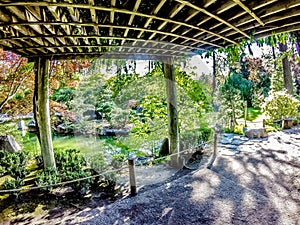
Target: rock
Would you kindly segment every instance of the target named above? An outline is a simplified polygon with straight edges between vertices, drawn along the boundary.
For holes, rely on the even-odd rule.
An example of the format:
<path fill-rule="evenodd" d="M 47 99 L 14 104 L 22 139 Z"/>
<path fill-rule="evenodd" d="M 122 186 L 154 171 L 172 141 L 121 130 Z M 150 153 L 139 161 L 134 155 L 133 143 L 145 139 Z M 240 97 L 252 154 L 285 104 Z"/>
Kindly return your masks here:
<path fill-rule="evenodd" d="M 165 138 L 163 141 L 159 151 L 159 156 L 162 157 L 160 156 L 165 156 L 169 154 L 169 145 L 168 138 Z"/>
<path fill-rule="evenodd" d="M 36 124 L 34 120 L 31 120 L 29 121 L 27 127 L 28 125 L 28 131 L 33 133 L 37 132 L 37 129 Z"/>
<path fill-rule="evenodd" d="M 100 135 L 105 136 L 127 136 L 130 132 L 130 130 L 126 128 L 116 129 L 105 127 L 103 127 L 102 131 L 101 129 Z"/>
<path fill-rule="evenodd" d="M 4 121 L 8 119 L 8 115 L 6 114 L 1 114 L 0 112 L 0 122 Z"/>
<path fill-rule="evenodd" d="M 220 142 L 220 143 L 225 144 L 231 144 L 231 142 L 232 142 L 234 138 L 234 134 L 230 133 L 224 133 L 222 138 Z"/>
<path fill-rule="evenodd" d="M 238 139 L 234 139 L 231 143 L 233 145 L 240 145 L 244 143 L 246 141 Z"/>
<path fill-rule="evenodd" d="M 226 145 L 227 144 L 231 144 L 231 143 L 233 139 L 232 138 L 228 138 L 224 137 L 225 138 L 222 138 L 220 142 L 221 142 L 221 143 Z"/>
<path fill-rule="evenodd" d="M 150 160 L 151 162 L 152 157 L 146 156 L 139 156 L 135 158 L 135 165 L 138 166 L 143 165 L 147 165 Z"/>
<path fill-rule="evenodd" d="M 101 112 L 98 112 L 93 109 L 90 109 L 86 110 L 84 113 L 83 111 L 83 116 L 88 117 L 87 120 L 100 120 L 104 117 L 103 116 Z"/>
<path fill-rule="evenodd" d="M 255 128 L 251 129 L 247 129 L 245 132 L 245 136 L 249 138 L 261 138 L 268 137 L 268 133 L 267 133 L 265 128 Z"/>
<path fill-rule="evenodd" d="M 3 135 L 5 136 L 0 136 L 0 149 L 8 151 L 13 153 L 16 152 L 20 151 L 21 149 L 21 147 L 20 146 L 12 135 Z"/>
<path fill-rule="evenodd" d="M 56 129 L 56 132 L 59 134 L 66 134 L 67 133 L 67 129 L 65 125 L 63 124 L 59 124 Z"/>

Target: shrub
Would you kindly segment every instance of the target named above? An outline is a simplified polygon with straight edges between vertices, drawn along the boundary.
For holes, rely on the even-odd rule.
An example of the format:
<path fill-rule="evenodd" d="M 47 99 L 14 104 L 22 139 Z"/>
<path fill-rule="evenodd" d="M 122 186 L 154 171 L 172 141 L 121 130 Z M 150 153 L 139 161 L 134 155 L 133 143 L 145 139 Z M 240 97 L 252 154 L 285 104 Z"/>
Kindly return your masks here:
<path fill-rule="evenodd" d="M 21 188 L 24 184 L 24 183 L 23 179 L 18 178 L 14 179 L 8 180 L 7 178 L 3 184 L 4 189 L 6 190 L 17 189 Z M 10 196 L 16 197 L 16 199 L 19 195 L 20 191 L 15 191 L 10 194 Z"/>
<path fill-rule="evenodd" d="M 294 118 L 299 116 L 299 111 L 300 103 L 297 99 L 290 95 L 285 91 L 277 91 L 279 92 L 274 92 L 270 94 L 270 96 L 266 98 L 265 102 L 263 103 L 262 108 L 263 112 L 273 120 L 279 120 L 283 118 Z"/>
<path fill-rule="evenodd" d="M 122 166 L 126 159 L 126 155 L 121 153 L 117 153 L 119 154 L 114 154 L 111 159 L 111 165 L 115 168 L 120 168 Z"/>
<path fill-rule="evenodd" d="M 24 179 L 29 173 L 27 169 L 23 166 L 15 164 L 11 164 L 10 167 L 7 168 L 7 172 L 11 177 L 16 178 Z"/>
<path fill-rule="evenodd" d="M 84 157 L 80 152 L 79 150 L 73 149 L 66 149 L 68 150 L 63 150 L 55 151 L 54 155 L 55 155 L 57 169 L 59 174 L 59 176 L 62 182 L 66 181 L 70 181 L 82 178 L 88 177 L 92 174 L 88 171 L 84 171 L 84 167 L 86 167 L 87 163 Z M 75 192 L 78 192 L 84 189 L 88 189 L 90 187 L 91 183 L 91 179 L 85 179 L 80 181 L 68 184 Z"/>
<path fill-rule="evenodd" d="M 28 172 L 25 166 L 27 163 L 29 158 L 29 154 L 26 152 L 22 151 L 14 153 L 10 153 L 6 151 L 1 150 L 0 153 L 0 176 L 7 174 L 14 178 L 17 178 L 24 179 Z"/>
<path fill-rule="evenodd" d="M 71 87 L 60 87 L 59 89 L 55 89 L 53 90 L 53 94 L 51 96 L 51 100 L 58 102 L 61 102 L 66 104 L 67 106 L 71 100 L 73 100 L 75 94 L 75 89 Z"/>
<path fill-rule="evenodd" d="M 36 185 L 40 187 L 43 186 L 51 185 L 56 184 L 60 182 L 61 182 L 61 180 L 59 176 L 57 175 L 56 171 L 52 168 L 47 168 L 44 170 L 41 171 L 43 172 L 38 173 L 36 179 Z M 49 191 L 54 187 L 47 187 L 43 189 Z"/>
<path fill-rule="evenodd" d="M 98 174 L 104 172 L 107 168 L 108 170 L 108 165 L 105 160 L 104 155 L 102 153 L 98 153 L 94 155 L 93 155 L 91 159 L 90 164 L 91 168 L 93 171 L 94 172 Z"/>

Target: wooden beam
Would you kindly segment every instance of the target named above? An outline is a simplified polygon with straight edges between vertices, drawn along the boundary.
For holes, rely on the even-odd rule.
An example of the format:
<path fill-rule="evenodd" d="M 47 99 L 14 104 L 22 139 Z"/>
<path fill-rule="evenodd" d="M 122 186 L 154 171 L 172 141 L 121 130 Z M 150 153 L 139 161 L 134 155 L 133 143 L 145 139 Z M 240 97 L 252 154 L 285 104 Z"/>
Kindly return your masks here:
<path fill-rule="evenodd" d="M 174 57 L 174 54 L 166 54 L 162 55 L 161 53 L 157 53 L 157 54 L 153 53 L 139 52 L 140 53 L 134 52 L 136 53 L 122 52 L 123 53 L 117 52 L 108 52 L 102 53 L 98 52 L 98 53 L 94 52 L 84 53 L 76 53 L 72 52 L 74 53 L 64 53 L 44 54 L 43 57 L 48 59 L 50 60 L 57 59 L 63 59 L 84 58 L 96 58 L 119 59 L 125 59 L 146 60 L 154 60 L 163 62 L 166 58 L 173 57 Z M 27 58 L 35 58 L 39 56 L 40 55 L 26 55 Z M 190 55 L 176 55 L 176 58 L 181 58 L 181 57 L 185 58 L 189 56 Z"/>
<path fill-rule="evenodd" d="M 49 75 L 48 71 L 49 61 L 44 58 L 38 58 L 35 60 L 36 74 L 36 81 L 35 88 L 36 86 L 35 95 L 35 101 L 36 105 L 35 110 L 36 121 L 38 126 L 38 133 L 41 150 L 42 155 L 44 164 L 44 168 L 56 168 L 54 156 L 52 140 L 51 131 L 50 115 L 49 100 Z"/>
<path fill-rule="evenodd" d="M 176 1 L 186 5 L 187 6 L 188 6 L 203 13 L 204 13 L 209 16 L 217 20 L 231 28 L 235 30 L 243 35 L 248 38 L 250 38 L 250 36 L 236 27 L 219 17 L 209 12 L 205 9 L 197 6 L 185 0 L 174 0 Z"/>
<path fill-rule="evenodd" d="M 263 26 L 264 26 L 264 24 L 260 18 L 250 9 L 243 3 L 239 0 L 232 0 L 235 2 L 249 14 L 260 24 Z"/>
<path fill-rule="evenodd" d="M 118 48 L 131 49 L 149 50 L 162 51 L 170 52 L 170 54 L 188 54 L 192 53 L 190 51 L 174 50 L 172 50 L 176 47 L 178 48 L 178 46 L 174 46 L 171 47 L 166 44 L 163 47 L 159 48 L 153 46 L 149 47 L 135 46 L 129 46 L 131 45 L 126 46 L 122 46 L 102 45 L 71 45 L 63 46 L 63 48 L 73 48 L 80 47 L 84 49 L 85 48 L 99 47 L 100 48 L 115 48 L 114 51 L 118 49 Z M 37 46 L 24 48 L 18 43 L 19 44 L 19 48 L 15 48 L 14 50 L 20 51 L 31 50 L 50 49 L 54 49 L 61 48 L 61 46 L 57 46 L 53 45 L 49 46 Z"/>
<path fill-rule="evenodd" d="M 141 0 L 137 0 L 133 9 L 134 12 L 137 12 L 140 4 L 141 2 Z M 131 15 L 128 23 L 128 26 L 131 26 L 133 22 L 135 15 Z M 124 37 L 127 37 L 129 30 L 130 29 L 126 29 L 124 33 Z M 121 45 L 123 45 L 125 41 L 125 40 L 123 40 Z"/>
<path fill-rule="evenodd" d="M 40 2 L 39 3 L 35 2 L 24 2 L 23 5 L 28 5 L 37 6 L 35 5 L 50 7 L 55 6 L 68 8 L 69 12 L 72 9 L 74 12 L 74 8 L 93 9 L 103 11 L 111 12 L 115 12 L 138 16 L 144 17 L 148 18 L 148 19 L 144 27 L 144 28 L 148 26 L 147 24 L 148 24 L 154 19 L 163 21 L 163 23 L 171 23 L 184 26 L 195 29 L 207 32 L 207 30 L 192 25 L 184 22 L 176 21 L 171 19 L 159 17 L 154 15 L 144 14 L 145 13 L 136 12 L 124 9 L 120 9 L 112 7 L 110 8 L 105 7 L 86 4 L 74 4 L 63 2 L 58 3 Z M 228 24 L 231 28 L 235 29 L 250 38 L 248 35 L 242 32 L 238 29 L 237 28 L 233 28 L 233 26 L 227 22 L 219 18 L 219 20 L 223 21 L 223 23 Z M 0 6 L 19 5 L 18 1 L 15 3 L 0 3 Z M 232 43 L 232 40 L 212 32 L 209 33 L 224 39 Z M 157 13 L 160 8 L 158 6 L 162 7 L 163 3 L 167 0 L 162 0 L 160 3 L 154 11 L 154 14 L 156 11 Z M 182 1 L 184 5 L 187 3 L 188 6 L 193 7 L 191 6 L 197 7 L 194 9 L 198 10 L 202 8 L 200 8 L 195 6 L 188 2 L 184 1 Z M 138 38 L 140 38 L 143 32 L 141 31 L 139 35 L 138 34 Z M 216 18 L 216 16 L 212 14 L 210 15 Z M 181 1 L 182 0 L 175 0 L 177 1 Z M 207 11 L 203 9 L 205 12 Z M 234 43 L 232 44 L 236 44 L 238 43 Z M 69 1 L 71 0 L 66 0 Z"/>
<path fill-rule="evenodd" d="M 132 41 L 132 44 L 137 43 L 151 44 L 153 46 L 161 42 L 153 40 L 148 40 L 135 38 L 115 37 L 105 36 L 87 35 L 85 36 L 82 37 L 86 38 L 95 38 L 104 39 L 119 40 L 123 40 Z M 73 35 L 48 35 L 39 35 L 38 37 L 34 36 L 30 36 L 14 37 L 4 37 L 0 39 L 0 43 L 1 41 L 16 40 L 23 41 L 30 40 L 36 38 L 58 37 L 72 38 L 76 39 L 77 38 L 83 38 L 81 37 L 83 36 Z M 169 47 L 170 46 L 178 46 L 178 47 L 192 50 L 194 49 L 196 49 L 190 46 L 173 43 L 167 43 Z M 200 48 L 198 49 L 195 50 L 205 50 Z"/>
<path fill-rule="evenodd" d="M 198 43 L 202 43 L 216 47 L 222 47 L 222 46 L 199 39 L 191 38 L 173 33 L 160 31 L 158 30 L 154 30 L 136 27 L 121 26 L 113 25 L 96 24 L 92 23 L 74 22 L 68 22 L 67 24 L 77 26 L 95 26 L 108 28 L 129 29 L 140 31 L 148 32 L 153 34 L 147 39 L 152 39 L 151 36 L 156 36 L 154 35 L 159 34 L 166 35 L 176 37 L 197 42 Z M 18 26 L 33 25 L 46 24 L 59 25 L 63 25 L 67 23 L 64 22 L 23 22 L 19 23 L 11 23 L 10 25 Z M 0 24 L 0 27 L 8 25 L 6 24 Z M 235 42 L 229 39 L 232 44 L 232 42 L 236 43 Z M 79 39 L 82 36 L 78 35 Z"/>

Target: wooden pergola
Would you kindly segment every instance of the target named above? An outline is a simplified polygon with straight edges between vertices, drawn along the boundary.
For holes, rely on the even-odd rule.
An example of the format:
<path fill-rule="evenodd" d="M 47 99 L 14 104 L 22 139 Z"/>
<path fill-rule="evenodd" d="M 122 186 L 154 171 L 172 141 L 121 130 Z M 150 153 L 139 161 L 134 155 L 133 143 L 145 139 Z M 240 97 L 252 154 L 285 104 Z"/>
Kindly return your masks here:
<path fill-rule="evenodd" d="M 36 108 L 35 113 L 39 128 L 39 135 L 45 166 L 53 166 L 53 158 L 48 97 L 48 76 L 47 61 L 54 59 L 64 59 L 74 57 L 93 57 L 150 59 L 163 60 L 165 64 L 165 74 L 167 81 L 170 151 L 173 152 L 178 150 L 178 127 L 176 103 L 176 90 L 174 86 L 174 75 L 172 71 L 172 58 L 176 56 L 188 56 L 200 52 L 237 44 L 244 39 L 255 38 L 283 32 L 300 30 L 300 0 L 226 0 L 134 0 L 48 0 L 44 1 L 32 0 L 1 0 L 0 5 L 0 46 L 5 50 L 9 50 L 35 61 L 36 69 L 35 101 Z"/>

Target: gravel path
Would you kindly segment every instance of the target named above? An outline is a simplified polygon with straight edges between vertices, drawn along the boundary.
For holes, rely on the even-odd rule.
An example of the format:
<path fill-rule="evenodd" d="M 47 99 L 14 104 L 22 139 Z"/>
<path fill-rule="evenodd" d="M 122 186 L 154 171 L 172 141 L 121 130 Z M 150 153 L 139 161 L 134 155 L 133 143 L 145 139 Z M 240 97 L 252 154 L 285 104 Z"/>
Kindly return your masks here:
<path fill-rule="evenodd" d="M 214 164 L 212 170 L 208 170 L 203 166 L 176 179 L 141 191 L 137 196 L 121 199 L 111 204 L 94 207 L 86 207 L 80 210 L 67 211 L 31 219 L 15 220 L 6 224 L 80 224 L 119 225 L 123 224 L 138 225 L 174 225 L 207 224 L 223 225 L 228 224 L 244 224 L 283 225 L 295 225 L 300 224 L 300 165 L 297 156 L 300 150 L 298 144 L 293 146 L 293 142 L 298 143 L 299 135 L 294 133 L 289 140 L 289 148 L 284 151 L 275 151 L 264 147 L 273 136 L 266 139 L 254 139 L 256 151 L 247 151 L 232 155 L 220 154 Z M 240 145 L 249 145 L 249 141 Z"/>

